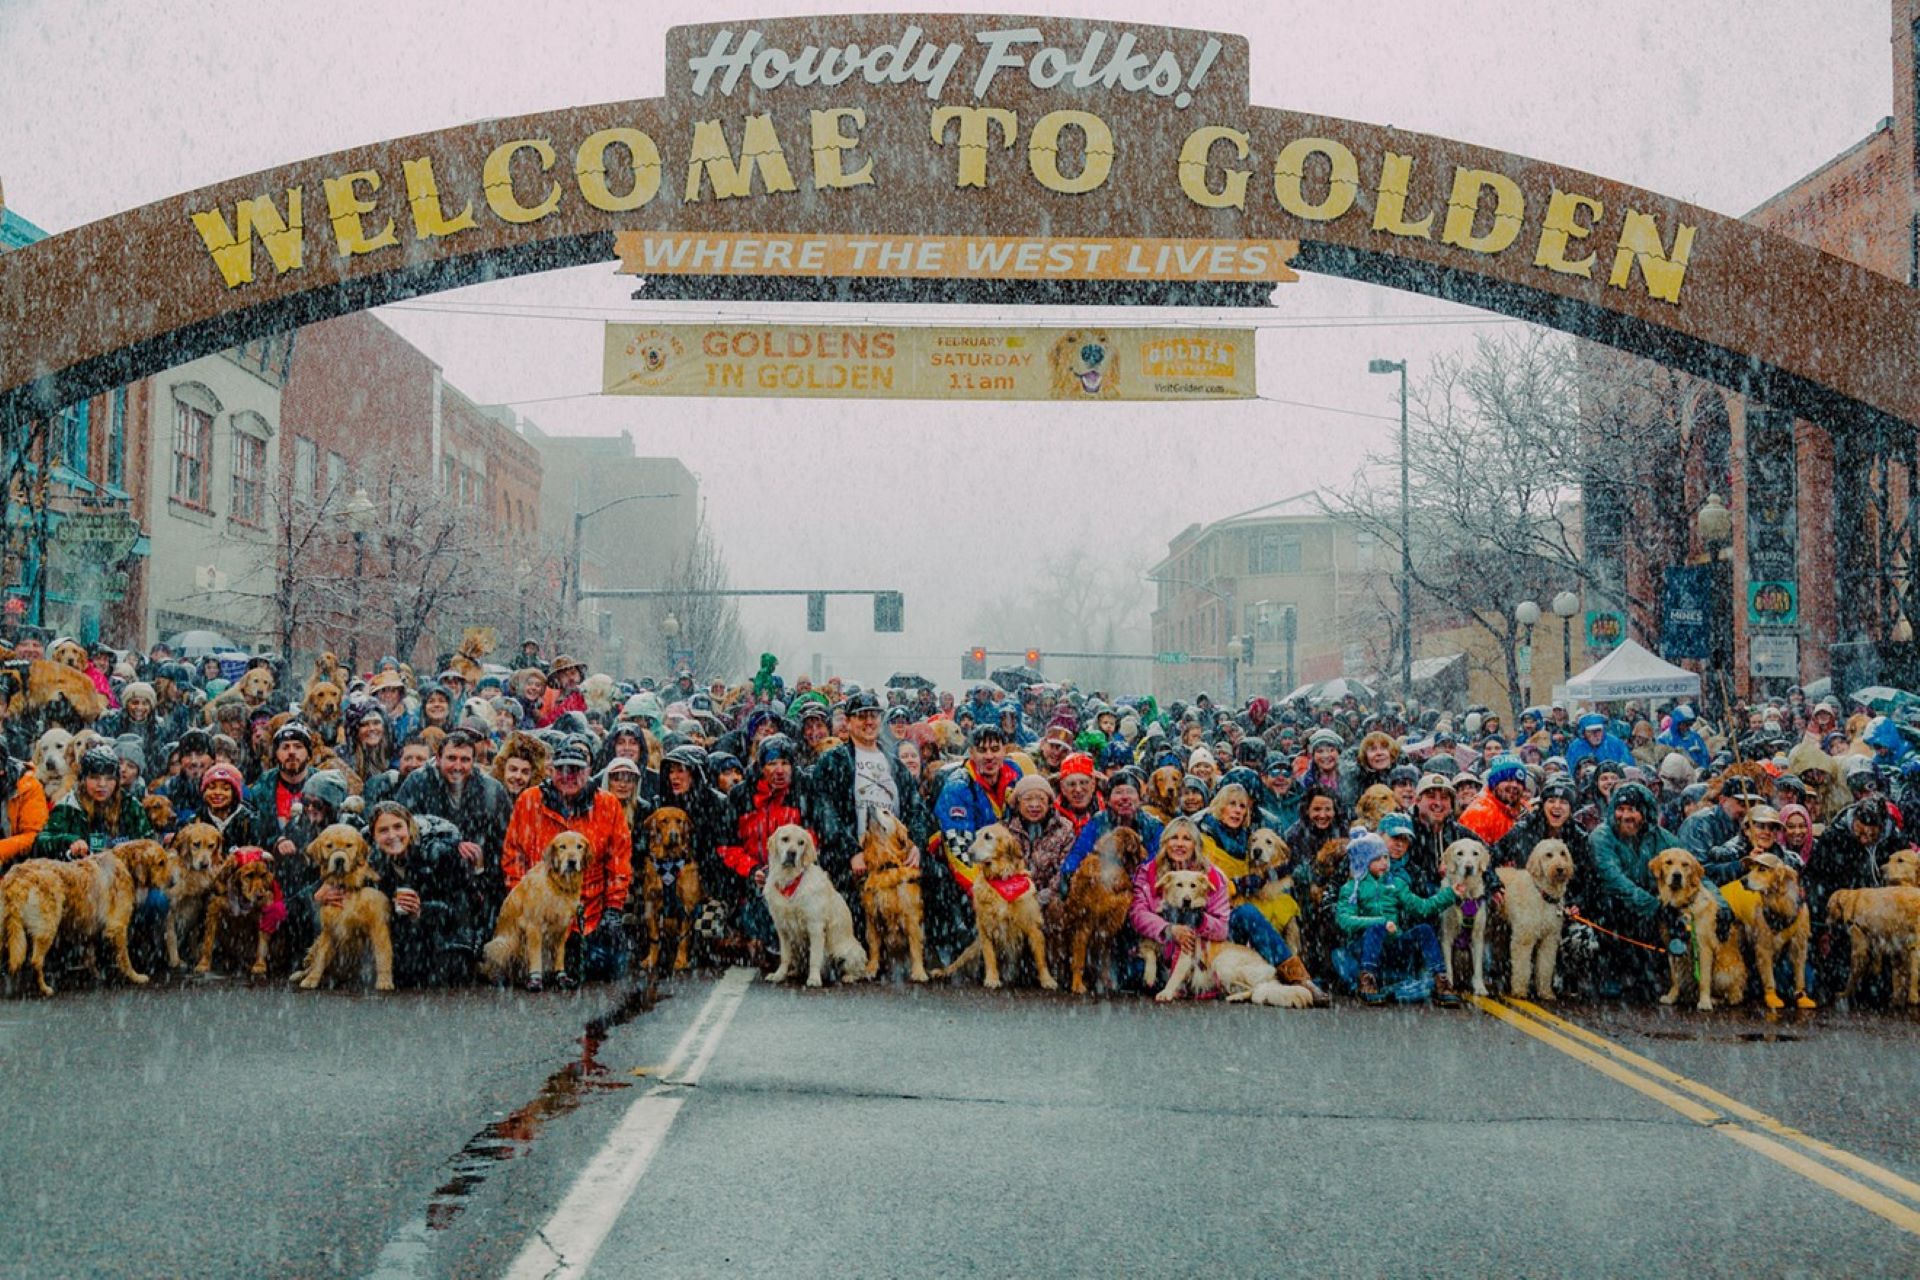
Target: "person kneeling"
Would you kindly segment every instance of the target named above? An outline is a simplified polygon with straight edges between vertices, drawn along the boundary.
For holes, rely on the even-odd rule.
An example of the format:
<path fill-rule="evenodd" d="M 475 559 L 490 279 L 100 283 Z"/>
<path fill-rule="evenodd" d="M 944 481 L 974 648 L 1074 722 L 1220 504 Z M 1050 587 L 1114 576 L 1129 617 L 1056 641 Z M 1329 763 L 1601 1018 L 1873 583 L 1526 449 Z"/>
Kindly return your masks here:
<path fill-rule="evenodd" d="M 460 831 L 448 820 L 426 815 L 416 817 L 397 802 L 384 801 L 374 805 L 369 826 L 374 851 L 369 861 L 379 875 L 379 886 L 392 902 L 391 932 L 397 985 L 403 987 L 458 985 L 473 980 L 481 935 L 486 926 L 478 871 L 459 854 Z"/>
<path fill-rule="evenodd" d="M 1389 874 L 1391 856 L 1385 840 L 1376 834 L 1356 828 L 1349 838 L 1347 849 L 1351 879 L 1339 893 L 1334 920 L 1344 936 L 1358 947 L 1360 973 L 1357 987 L 1364 1004 L 1383 1005 L 1388 998 L 1381 985 L 1382 964 L 1407 958 L 1414 951 L 1432 974 L 1434 1002 L 1446 1008 L 1461 1004 L 1448 979 L 1441 945 L 1430 921 L 1460 900 L 1453 887 L 1443 887 L 1431 897 L 1420 898 L 1405 881 Z"/>

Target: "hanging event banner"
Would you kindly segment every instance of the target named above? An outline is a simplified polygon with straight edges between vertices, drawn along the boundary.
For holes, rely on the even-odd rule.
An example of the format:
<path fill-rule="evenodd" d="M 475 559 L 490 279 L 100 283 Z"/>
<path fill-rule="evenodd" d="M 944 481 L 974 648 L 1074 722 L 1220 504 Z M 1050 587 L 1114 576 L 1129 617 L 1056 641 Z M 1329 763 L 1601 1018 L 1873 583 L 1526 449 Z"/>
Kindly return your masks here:
<path fill-rule="evenodd" d="M 1797 501 L 1797 467 L 1793 415 L 1751 405 L 1745 419 L 1747 576 L 1748 582 L 1747 622 L 1752 627 L 1794 628 L 1798 622 Z"/>
<path fill-rule="evenodd" d="M 630 395 L 1109 402 L 1244 399 L 1255 398 L 1254 332 L 1246 329 L 1114 328 L 1102 326 L 973 328 L 804 325 L 652 325 L 609 323 L 605 332 L 603 392 Z"/>

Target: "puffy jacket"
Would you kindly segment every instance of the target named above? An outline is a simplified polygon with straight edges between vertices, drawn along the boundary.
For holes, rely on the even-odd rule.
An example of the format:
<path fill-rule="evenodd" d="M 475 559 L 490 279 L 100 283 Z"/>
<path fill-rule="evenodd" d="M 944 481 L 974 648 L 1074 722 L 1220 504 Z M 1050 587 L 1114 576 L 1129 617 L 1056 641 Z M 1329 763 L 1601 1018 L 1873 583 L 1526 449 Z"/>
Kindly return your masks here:
<path fill-rule="evenodd" d="M 1657 737 L 1656 741 L 1661 745 L 1683 752 L 1696 767 L 1704 769 L 1711 765 L 1711 753 L 1703 737 L 1695 730 L 1690 727 L 1683 729 L 1677 725 Z"/>
<path fill-rule="evenodd" d="M 1056 809 L 1050 813 L 1036 826 L 1012 814 L 1006 824 L 1021 845 L 1029 867 L 1037 898 L 1043 908 L 1049 906 L 1058 894 L 1064 864 L 1076 840 L 1074 825 Z"/>
<path fill-rule="evenodd" d="M 509 891 L 542 857 L 549 841 L 565 830 L 586 836 L 590 851 L 581 886 L 584 932 L 595 932 L 605 911 L 619 912 L 625 907 L 632 876 L 633 839 L 624 811 L 616 798 L 589 782 L 587 791 L 568 804 L 550 782 L 524 791 L 514 805 L 504 841 L 502 871 Z"/>
<path fill-rule="evenodd" d="M 1142 865 L 1135 874 L 1128 922 L 1141 939 L 1162 942 L 1164 956 L 1170 960 L 1176 949 L 1171 937 L 1171 927 L 1163 915 L 1155 886 L 1158 857 Z M 1190 869 L 1206 871 L 1209 879 L 1210 890 L 1201 920 L 1193 926 L 1203 938 L 1213 941 L 1226 941 L 1228 932 L 1228 917 L 1231 911 L 1228 884 L 1219 869 L 1202 860 L 1190 865 Z"/>
<path fill-rule="evenodd" d="M 1459 816 L 1459 823 L 1490 848 L 1497 844 L 1527 812 L 1526 807 L 1510 808 L 1499 799 L 1492 787 L 1486 787 Z"/>
<path fill-rule="evenodd" d="M 1443 887 L 1429 898 L 1417 894 L 1405 880 L 1392 874 L 1377 876 L 1370 873 L 1337 890 L 1334 912 L 1335 922 L 1344 934 L 1358 934 L 1376 925 L 1391 923 L 1401 927 L 1435 918 L 1459 901 L 1451 887 Z"/>
<path fill-rule="evenodd" d="M 1599 923 L 1644 937 L 1651 933 L 1660 905 L 1648 864 L 1661 851 L 1679 845 L 1678 837 L 1656 824 L 1651 794 L 1635 783 L 1621 783 L 1612 797 L 1617 807 L 1622 789 L 1631 788 L 1639 794 L 1649 820 L 1638 836 L 1630 839 L 1618 831 L 1612 813 L 1588 836 L 1588 863 L 1578 869 L 1572 895 Z"/>
<path fill-rule="evenodd" d="M 470 868 L 457 852 L 462 833 L 448 820 L 430 815 L 415 817 L 419 836 L 398 865 L 375 846 L 368 862 L 379 877 L 379 887 L 390 897 L 400 889 L 410 889 L 420 896 L 420 913 L 414 917 L 393 911 L 391 924 L 396 981 L 403 986 L 451 983 L 471 977 L 478 949 L 494 920 L 482 886 L 482 869 Z"/>
<path fill-rule="evenodd" d="M 1104 810 L 1081 830 L 1061 868 L 1062 881 L 1070 880 L 1080 864 L 1093 850 L 1098 841 L 1115 829 L 1118 824 L 1110 809 Z M 1156 855 L 1162 827 L 1160 820 L 1141 809 L 1128 825 L 1140 835 L 1150 857 Z"/>
<path fill-rule="evenodd" d="M 11 795 L 5 803 L 6 826 L 4 835 L 0 835 L 0 869 L 15 859 L 29 856 L 38 835 L 49 821 L 49 806 L 44 790 L 30 767 L 15 765 L 20 770 Z"/>
<path fill-rule="evenodd" d="M 76 840 L 90 843 L 94 852 L 128 841 L 154 838 L 154 832 L 143 807 L 133 797 L 122 794 L 118 797 L 119 809 L 115 822 L 97 828 L 79 802 L 79 791 L 77 787 L 49 810 L 45 826 L 39 831 L 32 846 L 32 856 L 67 860 L 69 847 Z"/>
<path fill-rule="evenodd" d="M 1635 764 L 1633 752 L 1625 742 L 1610 734 L 1606 734 L 1598 747 L 1591 745 L 1583 735 L 1575 737 L 1566 750 L 1566 761 L 1569 772 L 1576 769 L 1579 764 L 1589 759 L 1602 762 L 1609 761 L 1629 765 Z"/>
<path fill-rule="evenodd" d="M 782 825 L 804 825 L 804 817 L 797 803 L 796 787 L 791 786 L 775 791 L 764 776 L 753 782 L 741 781 L 728 796 L 734 816 L 731 833 L 718 845 L 718 855 L 727 868 L 737 876 L 748 877 L 767 864 L 769 837 Z"/>
<path fill-rule="evenodd" d="M 936 807 L 935 819 L 942 833 L 944 850 L 949 857 L 967 861 L 967 852 L 976 831 L 1000 821 L 1008 809 L 1008 801 L 1013 784 L 1022 775 L 1019 766 L 1004 761 L 999 776 L 989 787 L 975 776 L 973 765 L 969 760 L 952 771 L 943 786 Z"/>
<path fill-rule="evenodd" d="M 1824 918 L 1827 899 L 1836 889 L 1872 887 L 1882 884 L 1880 866 L 1891 851 L 1891 841 L 1884 828 L 1880 840 L 1870 846 L 1863 844 L 1854 833 L 1851 810 L 1842 813 L 1815 841 L 1802 878 L 1814 917 Z"/>
<path fill-rule="evenodd" d="M 1739 836 L 1740 826 L 1724 809 L 1719 802 L 1707 805 L 1686 818 L 1676 832 L 1678 843 L 1704 861 L 1708 853 L 1716 847 Z"/>

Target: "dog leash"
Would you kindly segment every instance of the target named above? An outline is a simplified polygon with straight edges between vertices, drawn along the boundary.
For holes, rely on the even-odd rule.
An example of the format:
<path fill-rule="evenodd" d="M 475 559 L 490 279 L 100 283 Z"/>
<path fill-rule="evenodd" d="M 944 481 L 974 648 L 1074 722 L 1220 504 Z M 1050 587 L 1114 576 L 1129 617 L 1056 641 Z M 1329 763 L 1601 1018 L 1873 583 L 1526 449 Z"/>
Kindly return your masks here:
<path fill-rule="evenodd" d="M 1565 914 L 1568 919 L 1591 928 L 1600 933 L 1627 943 L 1633 946 L 1659 954 L 1667 954 L 1662 948 L 1611 930 L 1599 925 L 1572 909 L 1566 909 Z"/>

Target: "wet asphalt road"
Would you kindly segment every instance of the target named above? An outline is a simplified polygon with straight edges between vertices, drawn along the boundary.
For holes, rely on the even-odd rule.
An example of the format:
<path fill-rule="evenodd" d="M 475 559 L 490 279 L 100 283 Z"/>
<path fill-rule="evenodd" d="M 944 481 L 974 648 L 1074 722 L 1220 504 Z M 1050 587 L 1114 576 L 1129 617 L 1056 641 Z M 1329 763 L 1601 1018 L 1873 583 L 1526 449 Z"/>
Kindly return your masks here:
<path fill-rule="evenodd" d="M 712 1059 L 593 1258 L 592 1275 L 1513 1274 L 1915 1274 L 1920 1238 L 1489 1015 L 1419 1009 L 1301 1012 L 892 987 L 804 993 L 754 984 L 713 1046 Z M 235 986 L 85 992 L 0 1003 L 0 1272 L 23 1276 L 502 1275 L 651 1080 L 716 985 L 699 979 L 598 1035 L 584 1033 L 621 993 L 317 996 Z M 1563 1010 L 1638 1053 L 1908 1178 L 1920 1182 L 1920 1023 L 1888 1013 L 1790 1015 L 1781 1020 L 1649 1010 Z"/>

